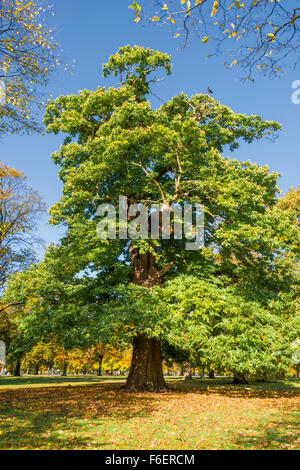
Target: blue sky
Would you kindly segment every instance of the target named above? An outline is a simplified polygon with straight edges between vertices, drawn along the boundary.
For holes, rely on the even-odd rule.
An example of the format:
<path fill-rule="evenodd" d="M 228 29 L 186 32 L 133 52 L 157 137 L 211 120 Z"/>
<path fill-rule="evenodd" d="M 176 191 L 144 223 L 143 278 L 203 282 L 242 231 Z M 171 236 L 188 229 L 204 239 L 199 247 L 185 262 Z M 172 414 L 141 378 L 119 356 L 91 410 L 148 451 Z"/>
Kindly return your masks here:
<path fill-rule="evenodd" d="M 110 79 L 102 79 L 101 70 L 102 63 L 121 46 L 128 44 L 149 47 L 170 53 L 173 61 L 173 75 L 155 86 L 154 93 L 163 100 L 167 100 L 182 91 L 188 94 L 206 92 L 208 85 L 214 92 L 214 98 L 238 112 L 249 114 L 260 114 L 264 119 L 281 121 L 283 128 L 275 145 L 268 140 L 249 145 L 244 145 L 232 155 L 237 159 L 254 161 L 282 174 L 279 187 L 284 191 L 299 184 L 300 150 L 299 142 L 300 126 L 300 105 L 291 104 L 292 82 L 300 79 L 300 70 L 287 72 L 283 78 L 274 80 L 258 77 L 255 84 L 238 82 L 236 73 L 224 69 L 222 58 L 206 60 L 207 50 L 195 37 L 189 48 L 178 50 L 179 40 L 171 38 L 169 30 L 158 26 L 148 27 L 133 23 L 133 14 L 128 8 L 129 0 L 116 0 L 112 2 L 105 2 L 101 0 L 52 0 L 55 15 L 52 21 L 56 28 L 57 39 L 63 52 L 65 62 L 71 64 L 68 71 L 61 71 L 54 77 L 44 91 L 53 95 L 76 93 L 83 88 L 94 89 L 100 85 L 110 86 Z M 57 177 L 58 169 L 51 160 L 51 154 L 62 144 L 62 136 L 32 136 L 6 136 L 0 144 L 0 158 L 4 163 L 23 171 L 27 177 L 30 185 L 39 191 L 49 208 L 61 196 L 61 185 Z M 39 234 L 47 244 L 57 240 L 62 232 L 61 228 L 48 226 L 46 214 L 39 226 Z M 160 101 L 154 96 L 150 97 L 153 106 L 160 106 Z"/>

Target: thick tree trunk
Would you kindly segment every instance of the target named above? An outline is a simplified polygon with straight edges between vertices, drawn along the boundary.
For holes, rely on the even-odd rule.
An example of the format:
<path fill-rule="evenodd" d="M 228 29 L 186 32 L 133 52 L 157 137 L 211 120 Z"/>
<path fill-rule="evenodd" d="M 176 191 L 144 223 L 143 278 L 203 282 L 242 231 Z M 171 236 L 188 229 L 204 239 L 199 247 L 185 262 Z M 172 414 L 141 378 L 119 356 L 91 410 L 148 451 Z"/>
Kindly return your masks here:
<path fill-rule="evenodd" d="M 14 371 L 13 372 L 13 376 L 18 377 L 21 375 L 21 362 L 22 361 L 18 360 L 15 365 Z"/>
<path fill-rule="evenodd" d="M 162 359 L 160 345 L 159 341 L 153 338 L 151 339 L 144 334 L 140 334 L 135 337 L 133 347 L 133 355 L 130 370 L 125 388 L 125 391 L 130 392 L 137 392 L 148 391 L 161 392 L 167 389 L 163 374 L 162 365 Z"/>
<path fill-rule="evenodd" d="M 163 374 L 162 363 L 162 359 L 160 343 L 157 339 L 147 337 L 145 334 L 139 334 L 134 338 L 132 360 L 130 369 L 125 388 L 126 392 L 147 391 L 161 392 L 167 389 Z M 132 257 L 133 277 L 133 284 L 140 285 L 152 289 L 153 286 L 161 284 L 163 276 L 174 263 L 167 265 L 160 271 L 157 270 L 155 264 L 155 256 L 153 252 L 149 251 L 142 253 L 137 249 L 131 246 L 130 251 Z M 152 245 L 154 251 L 156 246 Z"/>
<path fill-rule="evenodd" d="M 209 372 L 209 379 L 214 379 L 215 377 L 215 373 L 213 369 L 210 369 Z"/>
<path fill-rule="evenodd" d="M 98 374 L 96 375 L 101 376 L 102 376 L 102 369 L 103 355 L 100 355 L 99 357 L 99 361 Z"/>

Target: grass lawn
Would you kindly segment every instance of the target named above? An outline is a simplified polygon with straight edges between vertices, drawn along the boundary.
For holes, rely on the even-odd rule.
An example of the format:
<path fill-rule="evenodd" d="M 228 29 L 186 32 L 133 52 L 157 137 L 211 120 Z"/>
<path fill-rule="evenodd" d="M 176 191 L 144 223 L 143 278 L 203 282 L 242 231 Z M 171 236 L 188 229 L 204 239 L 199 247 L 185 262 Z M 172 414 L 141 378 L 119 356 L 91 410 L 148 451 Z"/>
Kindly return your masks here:
<path fill-rule="evenodd" d="M 213 380 L 193 379 L 192 383 L 186 383 L 177 378 L 169 378 L 169 391 L 162 394 L 125 394 L 121 388 L 123 379 L 119 377 L 44 377 L 31 376 L 22 378 L 0 377 L 0 449 L 151 449 L 155 450 L 162 449 L 300 449 L 300 381 L 278 381 L 240 386 L 231 385 L 230 380 L 217 379 Z"/>

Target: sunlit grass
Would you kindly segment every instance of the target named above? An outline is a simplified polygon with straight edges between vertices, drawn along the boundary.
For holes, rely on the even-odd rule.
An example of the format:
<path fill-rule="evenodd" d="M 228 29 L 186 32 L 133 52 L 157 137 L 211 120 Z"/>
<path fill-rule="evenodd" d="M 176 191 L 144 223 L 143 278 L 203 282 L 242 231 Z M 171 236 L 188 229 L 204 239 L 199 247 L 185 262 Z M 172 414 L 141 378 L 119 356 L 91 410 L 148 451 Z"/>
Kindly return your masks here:
<path fill-rule="evenodd" d="M 277 381 L 233 387 L 229 379 L 203 380 L 197 379 L 187 383 L 178 378 L 169 379 L 169 391 L 162 394 L 125 394 L 121 388 L 120 377 L 32 377 L 4 377 L 0 379 L 0 449 L 193 449 L 300 449 L 300 423 L 299 410 L 300 406 L 299 381 Z"/>

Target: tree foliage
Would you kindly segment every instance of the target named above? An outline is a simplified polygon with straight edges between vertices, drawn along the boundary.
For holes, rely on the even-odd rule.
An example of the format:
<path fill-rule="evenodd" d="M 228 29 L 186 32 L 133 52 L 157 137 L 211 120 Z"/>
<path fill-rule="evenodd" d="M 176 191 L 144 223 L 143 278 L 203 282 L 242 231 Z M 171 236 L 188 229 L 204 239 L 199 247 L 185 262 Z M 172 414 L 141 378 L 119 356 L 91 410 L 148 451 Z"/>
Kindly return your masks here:
<path fill-rule="evenodd" d="M 5 97 L 4 105 L 1 100 L 0 111 L 0 134 L 6 133 L 38 130 L 39 126 L 32 116 L 32 110 L 39 100 L 37 92 L 39 86 L 46 84 L 52 71 L 56 68 L 58 63 L 57 46 L 54 40 L 51 28 L 45 25 L 45 15 L 48 8 L 44 7 L 44 3 L 33 0 L 2 0 L 0 6 L 0 80 L 4 88 Z"/>
<path fill-rule="evenodd" d="M 31 188 L 27 186 L 24 175 L 18 171 L 2 164 L 0 166 L 0 290 L 2 294 L 7 281 L 8 277 L 14 273 L 20 271 L 29 267 L 29 265 L 37 261 L 36 250 L 41 244 L 41 239 L 33 234 L 39 217 L 44 209 L 44 205 L 38 193 Z M 0 339 L 4 341 L 8 347 L 18 334 L 18 316 L 23 315 L 26 310 L 25 306 L 21 308 L 23 302 L 6 302 L 1 300 L 0 309 Z"/>
<path fill-rule="evenodd" d="M 18 271 L 27 267 L 36 260 L 35 249 L 41 241 L 33 235 L 38 219 L 44 209 L 44 205 L 38 193 L 31 188 L 27 186 L 24 175 L 18 171 L 5 165 L 1 164 L 0 169 L 0 288 L 2 289 L 9 275 L 14 272 Z"/>

